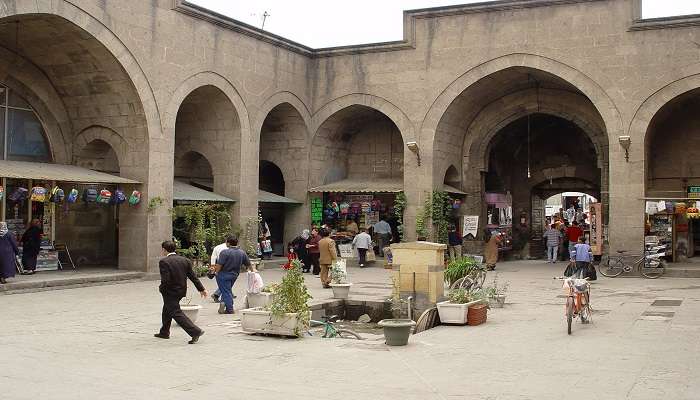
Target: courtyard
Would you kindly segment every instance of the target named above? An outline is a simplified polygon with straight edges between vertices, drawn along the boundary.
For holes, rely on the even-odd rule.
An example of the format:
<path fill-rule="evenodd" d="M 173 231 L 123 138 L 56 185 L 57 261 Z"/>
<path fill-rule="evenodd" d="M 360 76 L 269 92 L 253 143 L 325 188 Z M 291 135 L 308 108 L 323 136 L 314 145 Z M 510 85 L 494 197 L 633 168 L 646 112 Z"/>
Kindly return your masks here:
<path fill-rule="evenodd" d="M 152 337 L 159 327 L 161 299 L 157 291 L 158 281 L 137 281 L 93 287 L 3 295 L 3 329 L 0 335 L 0 381 L 5 399 L 185 399 L 217 397 L 236 399 L 306 399 L 313 397 L 388 399 L 558 399 L 562 397 L 608 399 L 694 399 L 700 386 L 697 381 L 700 352 L 697 336 L 700 329 L 700 278 L 663 278 L 651 281 L 635 277 L 606 278 L 601 276 L 592 288 L 593 324 L 575 324 L 572 336 L 566 335 L 561 282 L 551 278 L 562 274 L 563 262 L 552 267 L 537 260 L 499 263 L 499 280 L 510 282 L 506 308 L 490 310 L 487 323 L 480 326 L 439 326 L 411 337 L 408 347 L 388 348 L 380 336 L 368 335 L 366 340 L 323 339 L 318 336 L 290 339 L 241 334 L 238 315 L 220 316 L 211 300 L 194 299 L 205 306 L 197 323 L 207 332 L 197 345 L 187 345 L 187 335 L 174 325 L 170 340 L 157 340 Z M 350 280 L 358 283 L 350 298 L 389 296 L 391 279 L 388 269 L 349 269 Z M 315 302 L 327 301 L 331 296 L 312 275 L 304 275 Z M 272 266 L 261 273 L 266 282 L 278 281 L 283 273 Z M 234 289 L 241 300 L 245 280 L 243 274 Z M 210 292 L 215 288 L 214 281 L 202 280 Z"/>

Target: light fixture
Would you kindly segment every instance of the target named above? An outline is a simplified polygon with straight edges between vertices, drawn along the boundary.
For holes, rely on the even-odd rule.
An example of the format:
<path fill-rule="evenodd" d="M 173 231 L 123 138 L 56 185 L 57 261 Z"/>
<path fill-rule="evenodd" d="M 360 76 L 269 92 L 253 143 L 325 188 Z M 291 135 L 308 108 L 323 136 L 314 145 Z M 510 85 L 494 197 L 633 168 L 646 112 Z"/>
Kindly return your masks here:
<path fill-rule="evenodd" d="M 625 151 L 625 158 L 626 162 L 629 162 L 629 150 L 631 143 L 631 137 L 629 136 L 619 136 L 618 141 L 619 139 L 619 143 L 621 146 Z"/>
<path fill-rule="evenodd" d="M 415 155 L 416 153 L 418 167 L 419 166 L 421 165 L 421 161 L 419 148 L 417 142 L 413 141 L 409 142 L 407 142 L 406 145 L 410 151 L 412 151 Z"/>
<path fill-rule="evenodd" d="M 530 118 L 530 114 L 528 114 L 527 117 L 527 178 L 529 179 L 531 178 L 530 161 L 530 137 L 531 129 Z"/>

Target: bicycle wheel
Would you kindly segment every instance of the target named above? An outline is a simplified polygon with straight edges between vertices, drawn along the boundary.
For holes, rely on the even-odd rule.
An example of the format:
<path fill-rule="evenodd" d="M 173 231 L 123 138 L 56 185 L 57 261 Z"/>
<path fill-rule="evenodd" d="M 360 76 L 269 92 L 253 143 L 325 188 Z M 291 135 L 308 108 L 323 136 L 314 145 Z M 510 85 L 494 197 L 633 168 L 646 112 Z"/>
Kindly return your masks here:
<path fill-rule="evenodd" d="M 624 269 L 624 263 L 621 258 L 615 259 L 608 258 L 606 261 L 599 264 L 599 271 L 603 276 L 610 277 L 616 277 L 623 273 Z"/>
<path fill-rule="evenodd" d="M 589 303 L 590 298 L 588 293 L 584 293 L 582 297 L 583 299 L 583 303 L 579 312 L 580 319 L 581 323 L 585 324 L 589 322 L 590 322 L 591 316 L 591 311 Z"/>
<path fill-rule="evenodd" d="M 474 282 L 472 278 L 468 276 L 466 276 L 455 281 L 450 287 L 450 289 L 463 289 L 468 290 L 473 287 Z"/>
<path fill-rule="evenodd" d="M 363 340 L 362 336 L 355 332 L 351 330 L 347 329 L 340 329 L 336 331 L 337 336 L 343 338 L 353 338 L 359 340 Z"/>
<path fill-rule="evenodd" d="M 567 297 L 566 309 L 567 327 L 567 332 L 570 336 L 571 330 L 573 318 L 574 305 L 574 301 L 573 297 Z"/>
<path fill-rule="evenodd" d="M 642 275 L 646 278 L 651 279 L 656 279 L 663 275 L 665 271 L 665 262 L 660 259 L 658 266 L 654 267 L 649 264 L 643 260 L 639 264 L 639 270 Z"/>
<path fill-rule="evenodd" d="M 474 282 L 472 286 L 472 288 L 482 288 L 483 284 L 484 283 L 486 278 L 487 272 L 486 270 L 480 269 L 476 276 L 473 280 Z"/>

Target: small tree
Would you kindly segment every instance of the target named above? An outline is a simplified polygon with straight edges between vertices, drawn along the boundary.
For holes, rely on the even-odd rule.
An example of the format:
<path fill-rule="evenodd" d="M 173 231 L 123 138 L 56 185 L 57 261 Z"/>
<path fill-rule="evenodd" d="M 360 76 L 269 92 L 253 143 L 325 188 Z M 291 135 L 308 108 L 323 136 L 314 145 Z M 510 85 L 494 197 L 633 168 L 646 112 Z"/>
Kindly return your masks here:
<path fill-rule="evenodd" d="M 208 247 L 211 247 L 212 243 L 222 243 L 229 234 L 238 234 L 238 229 L 234 228 L 231 223 L 230 211 L 228 206 L 220 203 L 199 202 L 189 205 L 179 205 L 173 208 L 171 212 L 173 219 L 181 217 L 184 218 L 190 243 L 190 247 L 178 250 L 180 254 L 191 259 L 205 263 L 209 258 L 209 254 Z"/>

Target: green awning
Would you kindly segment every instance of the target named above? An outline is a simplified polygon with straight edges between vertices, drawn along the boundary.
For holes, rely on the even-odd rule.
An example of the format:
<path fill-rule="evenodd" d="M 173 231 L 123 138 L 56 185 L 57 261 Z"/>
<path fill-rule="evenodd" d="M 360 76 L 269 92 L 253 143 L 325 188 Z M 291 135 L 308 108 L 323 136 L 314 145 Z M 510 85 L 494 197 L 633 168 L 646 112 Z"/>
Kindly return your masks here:
<path fill-rule="evenodd" d="M 117 176 L 72 165 L 32 162 L 0 160 L 0 177 L 20 179 L 27 179 L 68 182 L 87 183 L 128 184 L 137 184 L 141 182 Z"/>
<path fill-rule="evenodd" d="M 236 200 L 196 187 L 182 181 L 174 180 L 173 183 L 173 201 L 196 201 L 219 202 L 227 202 L 225 203 L 235 202 Z"/>
<path fill-rule="evenodd" d="M 259 190 L 258 197 L 258 203 L 273 203 L 294 204 L 303 204 L 302 202 L 272 193 L 263 190 Z"/>

